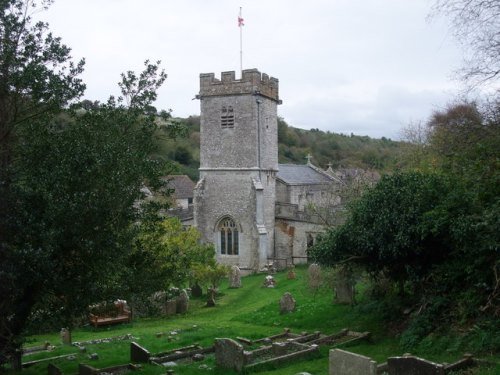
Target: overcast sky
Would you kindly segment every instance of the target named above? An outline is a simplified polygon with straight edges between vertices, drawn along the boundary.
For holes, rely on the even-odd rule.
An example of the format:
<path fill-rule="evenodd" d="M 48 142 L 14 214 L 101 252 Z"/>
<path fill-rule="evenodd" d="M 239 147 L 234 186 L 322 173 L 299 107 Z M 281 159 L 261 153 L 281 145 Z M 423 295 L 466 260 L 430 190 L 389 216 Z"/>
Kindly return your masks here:
<path fill-rule="evenodd" d="M 174 116 L 185 117 L 199 114 L 199 102 L 193 99 L 199 90 L 199 74 L 214 72 L 218 78 L 222 71 L 236 70 L 239 78 L 240 38 L 237 17 L 241 5 L 245 24 L 243 28 L 243 69 L 255 68 L 279 79 L 282 104 L 278 109 L 279 114 L 292 126 L 307 129 L 316 128 L 331 132 L 397 139 L 401 131 L 408 123 L 427 119 L 432 111 L 442 109 L 457 93 L 459 85 L 453 78 L 462 56 L 448 28 L 446 19 L 425 20 L 432 4 L 430 0 L 189 0 L 56 0 L 49 10 L 36 16 L 49 22 L 51 30 L 69 46 L 75 59 L 86 57 L 86 66 L 83 78 L 87 85 L 86 99 L 105 101 L 110 94 L 117 95 L 120 73 L 128 70 L 141 71 L 145 59 L 160 60 L 168 75 L 166 83 L 160 91 L 156 105 L 158 109 L 172 109 Z"/>

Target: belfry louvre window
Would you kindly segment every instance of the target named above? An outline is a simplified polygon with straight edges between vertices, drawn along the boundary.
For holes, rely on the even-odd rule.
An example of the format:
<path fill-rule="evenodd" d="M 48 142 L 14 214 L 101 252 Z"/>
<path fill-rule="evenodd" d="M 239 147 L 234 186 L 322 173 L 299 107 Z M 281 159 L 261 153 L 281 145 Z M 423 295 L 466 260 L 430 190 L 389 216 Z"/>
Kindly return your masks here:
<path fill-rule="evenodd" d="M 234 126 L 234 114 L 233 107 L 231 106 L 223 106 L 221 110 L 221 127 L 224 128 L 233 128 Z"/>
<path fill-rule="evenodd" d="M 239 251 L 239 241 L 238 230 L 235 222 L 230 218 L 224 218 L 220 223 L 218 228 L 220 235 L 220 248 L 221 254 L 226 255 L 238 255 Z"/>

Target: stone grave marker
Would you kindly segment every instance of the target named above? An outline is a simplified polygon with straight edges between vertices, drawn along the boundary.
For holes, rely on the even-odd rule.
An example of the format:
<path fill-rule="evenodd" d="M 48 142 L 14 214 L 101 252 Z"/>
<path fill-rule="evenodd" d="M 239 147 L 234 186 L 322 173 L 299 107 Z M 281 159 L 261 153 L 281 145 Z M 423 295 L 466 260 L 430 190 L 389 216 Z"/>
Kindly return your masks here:
<path fill-rule="evenodd" d="M 197 283 L 195 283 L 195 284 L 191 286 L 191 292 L 192 296 L 197 298 L 202 297 L 203 293 L 201 286 Z"/>
<path fill-rule="evenodd" d="M 72 343 L 71 334 L 70 330 L 66 328 L 62 328 L 60 332 L 61 341 L 63 345 L 71 345 Z"/>
<path fill-rule="evenodd" d="M 321 268 L 319 264 L 314 263 L 309 266 L 307 274 L 308 276 L 308 285 L 310 289 L 317 290 L 321 285 L 322 279 L 322 275 Z"/>
<path fill-rule="evenodd" d="M 360 355 L 339 349 L 330 350 L 329 359 L 329 375 L 377 375 L 377 363 L 370 358 Z"/>
<path fill-rule="evenodd" d="M 231 369 L 240 372 L 245 364 L 245 359 L 243 346 L 237 342 L 231 339 L 225 338 L 219 338 L 215 340 L 214 350 L 215 348 L 215 360 L 216 366 L 222 368 L 227 369 Z"/>
<path fill-rule="evenodd" d="M 214 307 L 215 305 L 215 289 L 213 288 L 209 288 L 207 294 L 207 299 L 206 306 L 209 307 Z"/>
<path fill-rule="evenodd" d="M 148 362 L 151 356 L 150 352 L 138 344 L 134 342 L 131 342 L 130 347 L 130 361 L 133 363 Z"/>
<path fill-rule="evenodd" d="M 241 273 L 239 268 L 235 265 L 231 267 L 229 274 L 229 287 L 232 288 L 240 288 L 241 286 Z"/>
<path fill-rule="evenodd" d="M 387 362 L 389 375 L 444 375 L 445 371 L 444 366 L 427 360 L 412 356 L 404 356 L 402 357 L 390 357 Z"/>
<path fill-rule="evenodd" d="M 352 276 L 352 272 L 346 268 L 342 268 L 337 272 L 337 276 L 335 282 L 335 302 L 342 304 L 353 304 L 355 301 L 354 294 L 355 296 L 354 283 Z"/>
<path fill-rule="evenodd" d="M 265 278 L 263 285 L 263 287 L 270 288 L 274 288 L 276 286 L 276 282 L 273 276 L 271 275 L 267 275 Z"/>
<path fill-rule="evenodd" d="M 296 302 L 295 300 L 289 292 L 286 292 L 281 299 L 279 303 L 280 307 L 280 313 L 283 314 L 289 313 L 294 311 L 296 306 Z"/>
<path fill-rule="evenodd" d="M 182 314 L 186 313 L 188 311 L 189 303 L 189 297 L 187 291 L 184 289 L 182 289 L 179 296 L 177 297 L 176 302 L 176 312 Z"/>

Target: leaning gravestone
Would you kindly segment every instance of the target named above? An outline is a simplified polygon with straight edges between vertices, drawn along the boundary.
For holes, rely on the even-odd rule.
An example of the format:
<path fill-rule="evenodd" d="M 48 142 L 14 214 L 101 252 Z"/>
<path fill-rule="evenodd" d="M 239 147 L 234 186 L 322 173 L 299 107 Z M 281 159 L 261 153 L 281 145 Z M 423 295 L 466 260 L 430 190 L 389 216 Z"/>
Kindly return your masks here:
<path fill-rule="evenodd" d="M 342 304 L 353 304 L 355 301 L 354 297 L 355 293 L 354 286 L 354 281 L 352 276 L 352 272 L 348 269 L 343 267 L 337 273 L 335 283 L 335 302 Z"/>
<path fill-rule="evenodd" d="M 343 350 L 338 349 L 330 350 L 329 359 L 329 375 L 377 375 L 377 363 L 370 358 Z"/>
<path fill-rule="evenodd" d="M 434 363 L 417 357 L 411 356 L 404 356 L 402 357 L 390 357 L 387 362 L 389 375 L 445 375 L 444 365 Z"/>
<path fill-rule="evenodd" d="M 234 370 L 238 372 L 242 370 L 245 363 L 244 349 L 242 345 L 235 341 L 231 339 L 225 338 L 216 339 L 214 344 L 215 354 L 215 362 L 217 367 L 221 368 Z"/>
<path fill-rule="evenodd" d="M 241 273 L 239 268 L 235 265 L 231 267 L 229 274 L 229 287 L 232 288 L 240 288 L 241 286 Z"/>
<path fill-rule="evenodd" d="M 177 305 L 176 306 L 176 312 L 180 314 L 184 314 L 188 311 L 189 303 L 189 297 L 186 290 L 182 288 L 179 295 L 176 300 Z"/>
<path fill-rule="evenodd" d="M 149 360 L 151 356 L 150 352 L 138 344 L 134 342 L 131 342 L 130 347 L 130 360 L 132 363 L 149 362 Z"/>
<path fill-rule="evenodd" d="M 295 311 L 296 302 L 295 300 L 289 292 L 286 292 L 281 299 L 279 303 L 280 307 L 280 314 L 284 314 Z"/>

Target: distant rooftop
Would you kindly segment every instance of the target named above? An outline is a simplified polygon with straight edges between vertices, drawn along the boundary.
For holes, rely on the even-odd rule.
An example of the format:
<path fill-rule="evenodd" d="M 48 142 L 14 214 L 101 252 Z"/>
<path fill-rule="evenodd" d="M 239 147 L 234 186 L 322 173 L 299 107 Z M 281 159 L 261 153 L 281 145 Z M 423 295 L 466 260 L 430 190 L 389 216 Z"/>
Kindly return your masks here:
<path fill-rule="evenodd" d="M 327 184 L 332 182 L 333 178 L 328 176 L 324 173 L 319 172 L 316 168 L 309 164 L 305 165 L 283 164 L 279 164 L 278 169 L 277 178 L 285 183 L 290 185 L 323 184 Z"/>
<path fill-rule="evenodd" d="M 175 190 L 174 195 L 176 199 L 184 199 L 193 198 L 193 193 L 195 185 L 193 181 L 186 175 L 170 175 L 163 178 L 167 183 L 167 187 Z"/>

